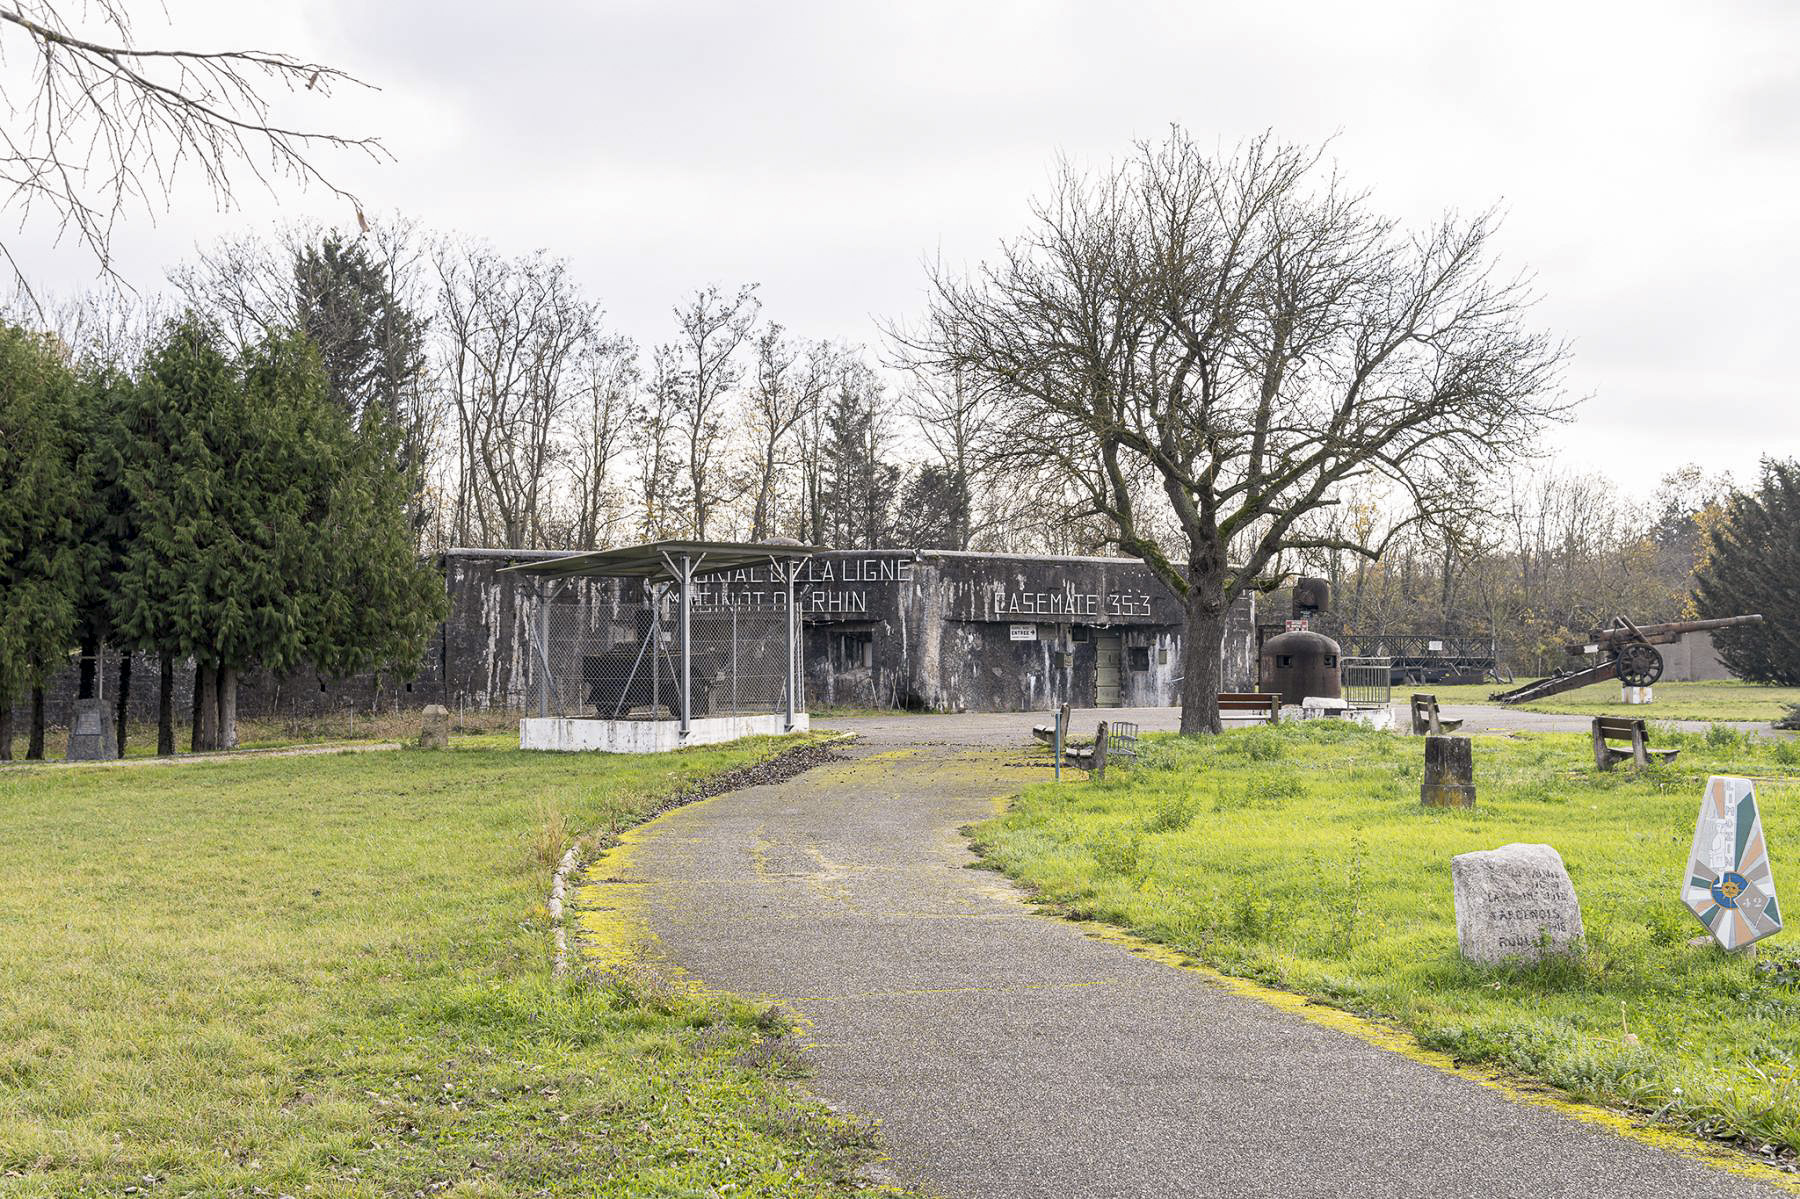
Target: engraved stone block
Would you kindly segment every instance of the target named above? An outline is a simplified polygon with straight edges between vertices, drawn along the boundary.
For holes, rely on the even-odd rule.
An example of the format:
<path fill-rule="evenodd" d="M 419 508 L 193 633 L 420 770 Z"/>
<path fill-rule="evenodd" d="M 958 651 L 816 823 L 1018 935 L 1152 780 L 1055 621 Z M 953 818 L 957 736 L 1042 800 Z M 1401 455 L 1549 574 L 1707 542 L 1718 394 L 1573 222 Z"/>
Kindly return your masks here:
<path fill-rule="evenodd" d="M 1513 843 L 1494 850 L 1457 854 L 1451 863 L 1459 946 L 1464 958 L 1489 965 L 1509 961 L 1537 962 L 1546 956 L 1574 952 L 1584 935 L 1579 902 L 1559 853 L 1550 845 Z"/>

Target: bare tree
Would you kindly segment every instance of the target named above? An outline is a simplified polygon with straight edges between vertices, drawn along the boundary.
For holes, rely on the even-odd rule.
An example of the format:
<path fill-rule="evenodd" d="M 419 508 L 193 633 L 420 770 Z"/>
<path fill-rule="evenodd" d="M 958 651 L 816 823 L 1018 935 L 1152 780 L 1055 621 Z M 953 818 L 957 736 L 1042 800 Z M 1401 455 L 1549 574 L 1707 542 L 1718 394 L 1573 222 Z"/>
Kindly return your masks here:
<path fill-rule="evenodd" d="M 914 362 L 963 380 L 999 406 L 995 454 L 1048 469 L 1078 489 L 1077 515 L 1104 518 L 1118 547 L 1141 558 L 1185 603 L 1183 732 L 1217 731 L 1225 613 L 1285 551 L 1324 547 L 1373 557 L 1382 545 L 1306 531 L 1305 519 L 1359 480 L 1384 476 L 1405 496 L 1416 520 L 1469 502 L 1466 481 L 1527 450 L 1538 429 L 1570 407 L 1557 390 L 1564 350 L 1523 323 L 1531 298 L 1523 280 L 1500 278 L 1489 254 L 1495 218 L 1447 219 L 1408 237 L 1321 165 L 1321 153 L 1260 137 L 1229 156 L 1210 156 L 1177 128 L 1112 170 L 1086 178 L 1065 166 L 1050 200 L 1036 206 L 1033 229 L 965 280 L 934 270 L 929 320 L 920 332 L 898 334 Z M 1166 514 L 1177 536 L 1158 538 L 1156 524 Z"/>
<path fill-rule="evenodd" d="M 322 149 L 352 149 L 379 160 L 389 157 L 379 141 L 300 128 L 278 118 L 269 90 L 326 95 L 339 83 L 369 86 L 338 69 L 276 52 L 249 50 L 212 51 L 138 46 L 126 7 L 117 0 L 89 0 L 79 10 L 97 21 L 98 32 L 78 34 L 63 16 L 65 5 L 42 0 L 0 0 L 0 29 L 10 28 L 37 51 L 27 95 L 11 94 L 0 84 L 0 98 L 19 119 L 0 126 L 0 181 L 27 216 L 38 205 L 48 206 L 63 233 L 70 232 L 111 272 L 111 231 L 127 209 L 141 204 L 150 212 L 167 203 L 180 171 L 197 172 L 221 206 L 234 202 L 234 179 L 241 169 L 268 186 L 278 177 L 322 184 L 354 206 L 360 222 L 361 205 L 323 173 L 313 157 Z M 0 241 L 0 251 L 18 272 L 10 247 Z"/>
<path fill-rule="evenodd" d="M 769 537 L 777 525 L 776 504 L 781 494 L 780 475 L 793 464 L 792 448 L 805 424 L 817 411 L 837 369 L 834 348 L 822 341 L 803 351 L 792 343 L 782 325 L 771 323 L 756 340 L 755 377 L 749 393 L 750 430 L 754 438 L 756 458 L 752 485 L 755 491 L 750 534 L 752 541 Z"/>
<path fill-rule="evenodd" d="M 709 285 L 674 310 L 682 335 L 674 347 L 680 362 L 677 421 L 685 443 L 693 536 L 706 539 L 709 520 L 724 497 L 720 487 L 725 473 L 720 456 L 730 433 L 727 398 L 743 376 L 737 352 L 749 336 L 760 310 L 753 283 L 728 296 Z"/>
<path fill-rule="evenodd" d="M 674 512 L 680 481 L 680 463 L 676 448 L 676 424 L 681 392 L 681 368 L 675 348 L 664 346 L 653 352 L 651 378 L 633 412 L 627 439 L 634 455 L 637 475 L 640 532 L 645 539 L 659 539 L 686 530 Z"/>
<path fill-rule="evenodd" d="M 950 502 L 955 515 L 950 523 L 951 549 L 969 550 L 978 526 L 988 522 L 977 517 L 977 460 L 988 411 L 981 394 L 965 386 L 960 373 L 953 372 L 948 378 L 920 373 L 909 397 L 909 411 L 924 438 L 939 460 L 950 490 Z M 983 493 L 982 499 L 998 498 Z"/>
<path fill-rule="evenodd" d="M 600 338 L 598 305 L 581 296 L 564 263 L 543 253 L 508 261 L 483 244 L 455 239 L 439 245 L 434 257 L 439 283 L 440 377 L 453 411 L 457 437 L 453 537 L 466 544 L 479 540 L 513 549 L 543 543 L 556 492 L 556 473 L 568 406 L 585 388 L 582 366 Z"/>
<path fill-rule="evenodd" d="M 569 470 L 574 508 L 573 549 L 597 549 L 610 540 L 619 520 L 620 473 L 617 462 L 631 419 L 631 407 L 639 381 L 635 346 L 624 338 L 607 339 L 589 349 L 580 368 L 584 381 L 582 396 L 572 407 L 569 455 Z"/>

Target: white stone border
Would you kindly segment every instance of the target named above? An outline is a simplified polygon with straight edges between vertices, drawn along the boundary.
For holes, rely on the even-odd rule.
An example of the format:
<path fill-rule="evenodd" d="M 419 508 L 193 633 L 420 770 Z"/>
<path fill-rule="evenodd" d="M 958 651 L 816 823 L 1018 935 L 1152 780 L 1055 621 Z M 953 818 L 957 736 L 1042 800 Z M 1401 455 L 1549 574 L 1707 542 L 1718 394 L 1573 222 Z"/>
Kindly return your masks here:
<path fill-rule="evenodd" d="M 567 953 L 568 946 L 564 915 L 564 899 L 568 884 L 568 877 L 579 867 L 579 841 L 566 851 L 554 872 L 548 906 L 554 941 L 553 977 L 564 977 L 568 971 Z"/>

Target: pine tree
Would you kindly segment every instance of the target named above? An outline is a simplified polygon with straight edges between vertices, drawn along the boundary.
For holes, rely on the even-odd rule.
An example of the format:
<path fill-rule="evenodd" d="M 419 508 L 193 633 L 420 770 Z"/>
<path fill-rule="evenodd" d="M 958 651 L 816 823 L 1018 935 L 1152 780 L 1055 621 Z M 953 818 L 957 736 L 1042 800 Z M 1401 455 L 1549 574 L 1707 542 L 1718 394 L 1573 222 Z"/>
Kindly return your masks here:
<path fill-rule="evenodd" d="M 60 347 L 50 336 L 0 325 L 0 609 L 5 615 L 0 621 L 0 759 L 12 758 L 12 703 L 23 691 L 40 689 L 47 672 L 65 661 L 74 630 L 76 593 L 80 569 L 77 553 L 77 527 L 82 486 L 75 468 L 72 433 L 75 416 L 74 380 Z M 34 749 L 41 754 L 41 742 L 34 736 Z"/>
<path fill-rule="evenodd" d="M 884 435 L 880 384 L 866 366 L 854 364 L 845 373 L 827 407 L 824 424 L 823 492 L 820 505 L 825 514 L 824 527 L 831 544 L 838 548 L 878 548 L 892 544 L 892 509 L 899 488 L 900 470 L 882 459 Z"/>
<path fill-rule="evenodd" d="M 84 487 L 78 532 L 79 581 L 75 597 L 77 642 L 83 647 L 85 665 L 103 643 L 117 644 L 115 613 L 117 585 L 127 551 L 136 534 L 135 512 L 123 485 L 124 418 L 133 401 L 134 380 L 112 366 L 101 366 L 81 371 L 77 377 L 77 406 L 76 467 Z M 126 748 L 126 715 L 130 692 L 130 652 L 120 655 L 115 711 L 117 750 L 122 756 Z"/>
<path fill-rule="evenodd" d="M 347 241 L 334 232 L 296 252 L 293 271 L 299 328 L 317 348 L 329 398 L 347 414 L 355 428 L 378 424 L 389 431 L 381 435 L 408 483 L 407 501 L 413 530 L 422 529 L 427 519 L 423 481 L 427 455 L 426 437 L 413 392 L 426 367 L 425 322 L 395 293 L 393 263 L 370 254 L 363 239 Z"/>
<path fill-rule="evenodd" d="M 333 430 L 335 452 L 320 523 L 315 533 L 322 551 L 307 650 L 308 661 L 323 675 L 339 678 L 365 670 L 414 671 L 437 624 L 447 615 L 448 605 L 441 575 L 418 556 L 406 511 L 413 481 L 393 452 L 401 433 L 379 418 L 365 420 L 357 430 L 342 424 Z"/>
<path fill-rule="evenodd" d="M 373 668 L 415 665 L 445 604 L 440 581 L 415 555 L 407 504 L 413 480 L 397 449 L 401 435 L 379 407 L 366 408 L 359 423 L 333 398 L 316 347 L 303 333 L 273 330 L 234 362 L 210 327 L 190 316 L 170 325 L 148 361 L 120 423 L 122 492 L 136 525 L 119 574 L 114 620 L 121 638 L 166 658 L 195 658 L 195 749 L 229 748 L 235 744 L 237 682 L 243 671 L 258 666 L 282 673 L 309 664 L 332 676 Z"/>
<path fill-rule="evenodd" d="M 1721 658 L 1736 675 L 1755 682 L 1800 686 L 1800 460 L 1763 459 L 1761 482 L 1754 492 L 1732 495 L 1723 518 L 1709 533 L 1707 558 L 1697 573 L 1695 600 L 1702 617 L 1761 613 L 1765 619 L 1761 624 L 1721 630 L 1714 635 Z"/>
<path fill-rule="evenodd" d="M 195 659 L 195 729 L 190 748 L 198 750 L 220 747 L 217 696 L 220 661 L 215 631 L 233 531 L 227 525 L 233 463 L 221 451 L 218 437 L 243 417 L 242 382 L 215 329 L 191 314 L 169 324 L 150 354 L 121 420 L 121 485 L 136 518 L 136 533 L 120 569 L 113 620 L 122 639 L 144 650 L 176 658 Z"/>

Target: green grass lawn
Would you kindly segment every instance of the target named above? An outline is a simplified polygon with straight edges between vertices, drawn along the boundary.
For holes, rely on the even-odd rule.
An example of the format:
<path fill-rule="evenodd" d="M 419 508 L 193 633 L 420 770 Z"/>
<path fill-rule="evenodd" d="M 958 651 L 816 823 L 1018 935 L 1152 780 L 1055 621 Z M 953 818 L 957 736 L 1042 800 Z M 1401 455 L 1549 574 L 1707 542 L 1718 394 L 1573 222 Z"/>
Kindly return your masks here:
<path fill-rule="evenodd" d="M 243 717 L 239 722 L 239 751 L 370 743 L 416 744 L 423 719 L 418 709 L 372 713 L 364 711 L 342 711 L 319 715 Z M 516 746 L 520 713 L 497 709 L 450 712 L 452 734 L 461 737 L 509 735 Z M 127 726 L 125 758 L 155 757 L 157 730 L 155 724 L 132 720 Z M 59 762 L 67 752 L 68 728 L 62 724 L 46 728 L 45 759 Z M 176 730 L 176 758 L 186 754 L 191 727 L 178 719 Z M 23 761 L 27 748 L 27 730 L 19 728 L 13 746 L 15 761 Z"/>
<path fill-rule="evenodd" d="M 1585 736 L 1475 737 L 1478 807 L 1471 811 L 1421 808 L 1422 740 L 1324 722 L 1229 732 L 1216 738 L 1147 738 L 1145 762 L 1106 781 L 1034 786 L 975 834 L 988 859 L 1069 915 L 1111 922 L 1223 970 L 1399 1023 L 1431 1048 L 1546 1080 L 1584 1099 L 1621 1103 L 1709 1131 L 1729 1131 L 1800 1149 L 1800 937 L 1787 931 L 1762 943 L 1754 959 L 1687 944 L 1704 930 L 1678 899 L 1705 776 L 1713 772 L 1754 775 L 1778 884 L 1800 894 L 1800 743 L 1741 740 L 1726 728 L 1663 739 L 1684 746 L 1678 763 L 1643 774 L 1595 771 Z M 1480 968 L 1457 954 L 1450 857 L 1511 842 L 1548 842 L 1563 854 L 1582 904 L 1587 938 L 1584 955 L 1535 967 Z"/>
<path fill-rule="evenodd" d="M 781 1017 L 726 998 L 698 998 L 620 980 L 551 977 L 547 895 L 553 863 L 577 832 L 623 828 L 693 780 L 766 757 L 793 738 L 643 757 L 528 754 L 486 740 L 475 748 L 220 761 L 167 767 L 19 768 L 0 771 L 0 1196 L 163 1194 L 174 1196 L 845 1195 L 859 1193 L 852 1169 L 870 1154 L 868 1130 L 832 1117 L 793 1088 Z"/>
<path fill-rule="evenodd" d="M 1800 687 L 1777 687 L 1733 681 L 1691 682 L 1659 682 L 1654 689 L 1654 702 L 1649 705 L 1627 705 L 1622 702 L 1620 683 L 1611 680 L 1518 706 L 1523 710 L 1591 716 L 1608 715 L 1637 716 L 1652 720 L 1693 720 L 1771 722 L 1784 716 L 1787 708 L 1800 703 Z M 1395 688 L 1395 698 L 1403 703 L 1414 690 L 1436 694 L 1441 704 L 1488 704 L 1492 693 L 1527 682 L 1523 677 L 1514 684 L 1445 685 Z"/>

